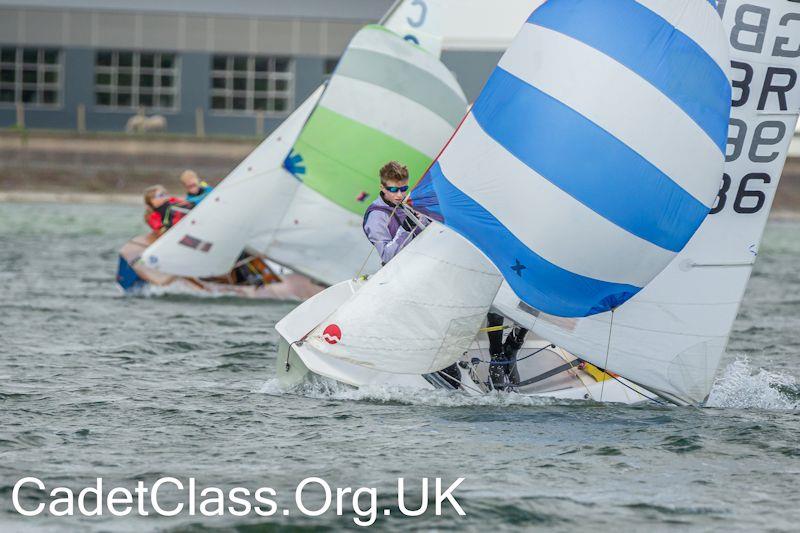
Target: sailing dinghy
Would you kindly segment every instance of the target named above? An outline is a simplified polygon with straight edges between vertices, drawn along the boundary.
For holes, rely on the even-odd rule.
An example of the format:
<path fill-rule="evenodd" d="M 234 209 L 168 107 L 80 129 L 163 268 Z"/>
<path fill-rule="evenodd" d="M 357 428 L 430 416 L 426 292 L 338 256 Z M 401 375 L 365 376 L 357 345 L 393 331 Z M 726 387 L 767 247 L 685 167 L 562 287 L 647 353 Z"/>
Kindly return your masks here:
<path fill-rule="evenodd" d="M 421 176 L 453 132 L 465 110 L 467 101 L 453 74 L 439 61 L 441 8 L 438 2 L 427 2 L 421 12 L 419 1 L 398 2 L 380 25 L 369 25 L 357 33 L 349 44 L 330 80 L 305 102 L 283 127 L 269 138 L 218 187 L 209 198 L 141 254 L 141 261 L 131 263 L 134 268 L 145 268 L 170 276 L 201 278 L 225 275 L 243 252 L 264 262 L 274 262 L 294 272 L 292 299 L 302 300 L 311 295 L 307 289 L 332 284 L 351 277 L 358 271 L 373 272 L 380 267 L 375 257 L 365 262 L 370 250 L 361 228 L 364 210 L 379 194 L 378 169 L 389 160 L 402 160 L 416 176 Z M 187 238 L 211 244 L 211 249 L 184 246 Z"/>
<path fill-rule="evenodd" d="M 369 281 L 349 281 L 321 293 L 288 315 L 275 327 L 283 338 L 277 372 L 286 385 L 316 374 L 355 386 L 383 384 L 443 388 L 440 370 L 458 360 L 458 388 L 468 392 L 487 391 L 488 355 L 476 336 L 490 307 L 537 334 L 559 357 L 532 369 L 520 369 L 527 394 L 612 401 L 663 398 L 678 404 L 700 404 L 706 399 L 750 275 L 800 109 L 798 42 L 786 25 L 800 13 L 798 3 L 730 0 L 717 6 L 706 0 L 552 0 L 540 2 L 496 70 L 462 126 L 411 196 L 414 207 L 438 220 Z M 627 400 L 615 394 L 622 387 L 631 394 Z"/>

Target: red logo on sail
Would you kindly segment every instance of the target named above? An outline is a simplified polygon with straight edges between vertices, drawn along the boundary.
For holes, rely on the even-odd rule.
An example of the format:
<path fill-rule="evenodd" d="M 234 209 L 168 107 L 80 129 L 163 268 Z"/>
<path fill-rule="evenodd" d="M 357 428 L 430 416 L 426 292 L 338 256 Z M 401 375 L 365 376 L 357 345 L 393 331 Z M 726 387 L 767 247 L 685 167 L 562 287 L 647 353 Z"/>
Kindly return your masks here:
<path fill-rule="evenodd" d="M 334 345 L 338 343 L 342 339 L 342 334 L 341 330 L 339 326 L 335 324 L 332 324 L 327 326 L 323 332 L 323 339 L 328 343 Z"/>

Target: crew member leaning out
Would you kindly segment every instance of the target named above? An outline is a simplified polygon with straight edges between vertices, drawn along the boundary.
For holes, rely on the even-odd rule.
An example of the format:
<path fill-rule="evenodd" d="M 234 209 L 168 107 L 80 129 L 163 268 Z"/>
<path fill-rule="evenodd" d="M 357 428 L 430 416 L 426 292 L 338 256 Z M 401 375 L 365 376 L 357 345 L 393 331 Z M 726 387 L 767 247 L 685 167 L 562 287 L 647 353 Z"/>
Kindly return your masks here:
<path fill-rule="evenodd" d="M 176 197 L 169 196 L 165 188 L 160 185 L 156 185 L 150 187 L 145 190 L 144 201 L 146 205 L 145 222 L 157 233 L 162 233 L 178 222 L 193 206 L 191 203 Z"/>

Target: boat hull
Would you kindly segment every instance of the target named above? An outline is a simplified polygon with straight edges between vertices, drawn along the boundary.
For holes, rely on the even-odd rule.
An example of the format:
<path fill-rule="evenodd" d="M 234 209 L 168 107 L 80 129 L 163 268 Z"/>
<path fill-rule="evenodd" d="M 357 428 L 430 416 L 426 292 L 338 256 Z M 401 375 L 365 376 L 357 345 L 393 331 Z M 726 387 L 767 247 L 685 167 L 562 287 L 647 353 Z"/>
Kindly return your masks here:
<path fill-rule="evenodd" d="M 163 291 L 173 293 L 222 296 L 229 296 L 242 298 L 301 302 L 322 291 L 324 287 L 315 283 L 305 276 L 293 273 L 286 274 L 268 283 L 256 285 L 239 283 L 233 283 L 216 279 L 202 279 L 170 275 L 148 267 L 140 260 L 143 252 L 157 237 L 151 234 L 134 237 L 120 249 L 116 281 L 126 294 L 140 294 L 149 290 Z"/>
<path fill-rule="evenodd" d="M 456 366 L 458 377 L 450 378 L 441 372 L 425 375 L 398 374 L 376 370 L 321 353 L 304 341 L 305 335 L 358 290 L 362 281 L 350 280 L 333 286 L 300 305 L 275 326 L 281 338 L 276 359 L 276 374 L 282 387 L 289 389 L 321 377 L 355 388 L 384 387 L 398 387 L 412 389 L 446 389 L 460 394 L 481 395 L 491 393 L 494 389 L 489 379 L 490 357 L 488 353 L 488 339 L 485 333 L 478 333 L 470 350 L 466 352 Z M 504 388 L 522 395 L 570 400 L 587 400 L 631 404 L 648 401 L 647 392 L 621 377 L 607 374 L 541 339 L 528 339 L 517 356 L 517 366 L 520 376 L 519 384 Z"/>

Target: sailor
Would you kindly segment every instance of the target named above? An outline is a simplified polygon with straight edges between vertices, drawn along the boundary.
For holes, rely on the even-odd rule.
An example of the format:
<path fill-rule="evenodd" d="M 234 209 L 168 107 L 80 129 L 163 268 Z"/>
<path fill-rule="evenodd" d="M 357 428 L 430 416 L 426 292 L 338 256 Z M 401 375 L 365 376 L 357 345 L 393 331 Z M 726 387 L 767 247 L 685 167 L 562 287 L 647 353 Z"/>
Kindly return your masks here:
<path fill-rule="evenodd" d="M 186 200 L 195 206 L 201 202 L 214 188 L 210 186 L 204 181 L 200 180 L 198 174 L 192 170 L 186 170 L 181 174 L 180 179 L 186 191 Z"/>
<path fill-rule="evenodd" d="M 487 316 L 487 325 L 489 329 L 487 333 L 489 340 L 489 350 L 491 357 L 489 376 L 492 386 L 496 390 L 512 389 L 520 383 L 520 379 L 516 360 L 517 354 L 522 346 L 528 330 L 517 326 L 513 327 L 504 342 L 503 338 L 504 316 L 491 312 Z"/>
<path fill-rule="evenodd" d="M 171 197 L 163 186 L 159 185 L 155 185 L 146 189 L 144 195 L 144 200 L 146 205 L 145 220 L 148 225 L 157 233 L 162 233 L 178 222 L 191 208 L 192 204 L 186 201 L 176 197 Z"/>
<path fill-rule="evenodd" d="M 419 213 L 412 211 L 410 207 L 401 205 L 406 198 L 409 188 L 409 173 L 407 167 L 396 161 L 391 161 L 382 167 L 379 173 L 381 184 L 380 196 L 368 208 L 364 216 L 363 225 L 364 232 L 379 254 L 384 265 L 397 255 L 400 251 L 430 223 L 430 219 Z M 432 374 L 454 389 L 461 389 L 461 372 L 456 363 Z"/>
<path fill-rule="evenodd" d="M 418 221 L 423 227 L 429 223 L 428 218 L 414 212 L 414 216 L 409 216 L 407 212 L 408 206 L 401 206 L 409 189 L 409 173 L 407 167 L 396 161 L 391 161 L 382 167 L 379 172 L 381 184 L 380 195 L 366 210 L 363 221 L 363 229 L 367 237 L 377 250 L 383 264 L 388 263 L 406 245 L 422 230 L 417 224 Z"/>

